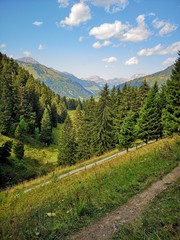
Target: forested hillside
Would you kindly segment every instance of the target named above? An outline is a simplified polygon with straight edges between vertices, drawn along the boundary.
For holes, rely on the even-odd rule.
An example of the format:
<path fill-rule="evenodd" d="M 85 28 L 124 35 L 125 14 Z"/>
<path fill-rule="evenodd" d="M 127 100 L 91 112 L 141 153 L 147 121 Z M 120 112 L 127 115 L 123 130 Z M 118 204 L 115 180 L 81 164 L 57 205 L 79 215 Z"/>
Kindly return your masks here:
<path fill-rule="evenodd" d="M 152 74 L 141 77 L 139 77 L 127 82 L 126 84 L 130 85 L 131 86 L 135 86 L 140 87 L 142 85 L 143 81 L 146 81 L 149 85 L 150 86 L 152 87 L 156 81 L 160 87 L 163 83 L 164 85 L 170 77 L 172 72 L 172 69 L 175 67 L 172 65 L 163 70 Z M 125 83 L 119 85 L 122 87 L 123 87 Z"/>
<path fill-rule="evenodd" d="M 100 87 L 94 82 L 90 81 L 82 80 L 78 78 L 71 74 L 58 71 L 51 68 L 49 68 L 39 63 L 33 59 L 31 58 L 21 58 L 17 60 L 16 60 L 20 65 L 31 73 L 35 79 L 36 79 L 50 87 L 54 92 L 62 96 L 65 96 L 69 98 L 74 98 L 78 99 L 79 98 L 83 99 L 88 98 L 94 94 L 100 91 Z"/>
<path fill-rule="evenodd" d="M 40 163 L 36 161 L 38 158 L 26 159 L 22 160 L 24 156 L 25 148 L 25 144 L 31 144 L 30 149 L 35 149 L 42 148 L 49 145 L 51 143 L 53 143 L 52 128 L 56 128 L 58 123 L 63 123 L 67 114 L 67 109 L 75 109 L 78 103 L 78 100 L 62 98 L 56 94 L 48 87 L 44 84 L 34 79 L 32 75 L 26 70 L 19 66 L 15 61 L 0 53 L 0 135 L 0 172 L 1 186 L 9 182 L 10 184 L 37 176 L 40 172 L 44 172 L 37 169 L 42 167 Z M 12 154 L 13 159 L 9 160 L 9 159 Z M 10 138 L 3 137 L 4 135 L 10 137 Z M 46 159 L 47 162 L 50 159 Z M 44 171 L 45 174 L 48 171 Z"/>
<path fill-rule="evenodd" d="M 2 90 L 0 94 L 0 132 L 1 134 L 15 138 L 15 142 L 8 140 L 2 143 L 0 147 L 0 159 L 2 164 L 9 164 L 8 160 L 12 150 L 17 159 L 23 159 L 24 153 L 24 144 L 30 141 L 36 141 L 46 147 L 53 142 L 52 127 L 56 128 L 58 124 L 62 124 L 60 138 L 55 140 L 59 150 L 58 159 L 58 165 L 72 165 L 80 161 L 86 160 L 93 156 L 97 156 L 118 147 L 127 149 L 132 146 L 136 146 L 143 141 L 147 143 L 149 140 L 161 138 L 179 132 L 180 120 L 180 58 L 178 58 L 171 76 L 166 85 L 161 88 L 155 83 L 152 88 L 144 81 L 141 87 L 136 87 L 124 85 L 122 89 L 115 87 L 111 90 L 105 85 L 101 93 L 98 102 L 92 97 L 88 100 L 82 102 L 71 99 L 62 98 L 54 93 L 46 86 L 33 78 L 27 71 L 22 68 L 14 61 L 1 54 L 0 57 L 0 87 Z M 76 110 L 73 120 L 67 113 L 67 108 Z"/>
<path fill-rule="evenodd" d="M 59 163 L 65 165 L 74 163 L 81 160 L 87 159 L 94 155 L 100 155 L 103 153 L 116 147 L 123 147 L 127 149 L 127 151 L 130 146 L 138 144 L 142 141 L 147 143 L 149 140 L 163 138 L 161 137 L 171 135 L 174 133 L 179 132 L 180 120 L 180 57 L 176 62 L 170 78 L 162 88 L 159 88 L 156 81 L 152 87 L 149 86 L 145 80 L 140 88 L 131 86 L 125 84 L 122 89 L 114 87 L 111 92 L 106 84 L 100 95 L 99 101 L 97 102 L 92 98 L 84 103 L 82 110 L 80 106 L 77 107 L 74 123 L 74 127 L 69 117 L 66 118 L 63 129 L 59 158 Z"/>

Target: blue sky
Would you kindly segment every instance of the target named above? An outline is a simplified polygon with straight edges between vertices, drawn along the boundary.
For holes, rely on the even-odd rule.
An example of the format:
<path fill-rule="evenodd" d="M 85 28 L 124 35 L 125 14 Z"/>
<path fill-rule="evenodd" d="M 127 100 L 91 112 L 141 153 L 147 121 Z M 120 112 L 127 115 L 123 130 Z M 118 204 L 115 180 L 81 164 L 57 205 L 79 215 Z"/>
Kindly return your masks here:
<path fill-rule="evenodd" d="M 77 1 L 65 0 L 0 0 L 0 51 L 14 58 L 18 58 L 26 56 L 30 56 L 46 66 L 62 71 L 69 72 L 79 77 L 88 77 L 93 75 L 97 75 L 106 79 L 117 77 L 130 77 L 134 74 L 141 73 L 147 74 L 162 70 L 173 63 L 177 57 L 177 51 L 180 50 L 180 18 L 178 13 L 180 12 L 180 0 L 81 0 Z"/>

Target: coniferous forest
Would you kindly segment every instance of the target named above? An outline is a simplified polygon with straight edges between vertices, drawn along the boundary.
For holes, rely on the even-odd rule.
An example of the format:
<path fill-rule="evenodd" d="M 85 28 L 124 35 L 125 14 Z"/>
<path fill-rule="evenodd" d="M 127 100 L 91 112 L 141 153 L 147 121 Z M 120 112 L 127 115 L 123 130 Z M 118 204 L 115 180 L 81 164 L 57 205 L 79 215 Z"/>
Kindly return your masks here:
<path fill-rule="evenodd" d="M 86 160 L 93 156 L 98 156 L 106 152 L 115 148 L 124 148 L 128 151 L 131 146 L 135 146 L 141 142 L 147 142 L 151 140 L 155 140 L 178 133 L 180 128 L 180 51 L 170 78 L 165 85 L 159 87 L 157 82 L 150 88 L 145 80 L 139 88 L 130 86 L 126 83 L 122 89 L 118 87 L 109 88 L 106 83 L 98 98 L 91 97 L 90 99 L 81 101 L 72 99 L 67 99 L 53 93 L 51 89 L 33 78 L 34 77 L 21 67 L 14 60 L 9 58 L 5 54 L 0 54 L 0 134 L 11 137 L 16 140 L 3 142 L 0 147 L 1 179 L 5 178 L 3 166 L 10 164 L 9 159 L 12 150 L 18 160 L 23 159 L 24 153 L 24 144 L 33 139 L 40 142 L 43 146 L 48 146 L 53 142 L 52 129 L 57 127 L 58 124 L 62 124 L 62 131 L 59 143 L 58 165 L 72 165 L 80 161 Z M 73 110 L 76 109 L 73 122 L 68 113 L 68 110 Z"/>

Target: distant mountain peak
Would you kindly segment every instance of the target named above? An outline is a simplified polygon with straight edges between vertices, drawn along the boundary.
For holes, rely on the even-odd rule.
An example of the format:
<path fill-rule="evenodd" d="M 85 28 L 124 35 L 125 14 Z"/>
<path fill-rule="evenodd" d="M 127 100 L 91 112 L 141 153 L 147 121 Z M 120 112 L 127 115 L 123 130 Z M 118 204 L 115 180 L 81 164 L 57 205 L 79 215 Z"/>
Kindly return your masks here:
<path fill-rule="evenodd" d="M 23 57 L 18 59 L 16 60 L 18 61 L 26 63 L 37 64 L 38 64 L 40 63 L 31 57 Z"/>

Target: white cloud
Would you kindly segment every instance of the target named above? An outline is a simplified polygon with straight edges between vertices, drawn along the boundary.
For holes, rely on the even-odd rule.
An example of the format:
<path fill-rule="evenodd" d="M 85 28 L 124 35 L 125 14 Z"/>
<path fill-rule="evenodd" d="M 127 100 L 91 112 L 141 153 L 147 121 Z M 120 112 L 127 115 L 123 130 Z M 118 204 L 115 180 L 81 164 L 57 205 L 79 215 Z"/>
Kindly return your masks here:
<path fill-rule="evenodd" d="M 137 27 L 130 27 L 129 23 L 122 24 L 121 22 L 116 20 L 115 22 L 111 24 L 109 23 L 105 23 L 97 27 L 93 27 L 90 31 L 89 34 L 90 36 L 94 36 L 96 39 L 105 40 L 109 39 L 113 37 L 117 38 L 122 41 L 139 42 L 144 40 L 148 38 L 151 34 L 151 32 L 149 31 L 147 26 L 144 21 L 145 17 L 144 15 L 139 15 L 136 19 L 137 23 L 138 23 Z"/>
<path fill-rule="evenodd" d="M 102 43 L 98 42 L 100 41 L 95 42 L 92 46 L 94 47 L 92 48 L 98 48 L 98 49 L 102 47 L 108 46 L 112 43 L 111 42 L 107 40 Z"/>
<path fill-rule="evenodd" d="M 36 21 L 32 23 L 36 26 L 41 26 L 43 23 L 44 22 Z"/>
<path fill-rule="evenodd" d="M 64 8 L 68 6 L 69 4 L 69 0 L 59 0 L 57 1 L 59 5 L 59 7 L 63 7 Z"/>
<path fill-rule="evenodd" d="M 153 20 L 153 25 L 156 29 L 160 29 L 159 31 L 159 35 L 162 36 L 176 30 L 178 26 L 176 25 L 170 24 L 169 22 L 165 21 L 161 21 L 157 19 Z"/>
<path fill-rule="evenodd" d="M 164 55 L 177 53 L 180 49 L 180 40 L 179 42 L 175 42 L 166 48 L 165 48 L 160 44 L 157 45 L 153 48 L 141 49 L 137 54 L 140 56 L 149 56 L 157 54 Z"/>
<path fill-rule="evenodd" d="M 31 55 L 31 53 L 30 52 L 26 50 L 27 51 L 23 51 L 23 55 L 26 57 L 30 57 Z"/>
<path fill-rule="evenodd" d="M 174 64 L 174 63 L 176 59 L 175 57 L 170 57 L 168 58 L 162 62 L 162 65 L 170 65 Z"/>
<path fill-rule="evenodd" d="M 79 42 L 82 42 L 84 39 L 84 37 L 82 36 L 79 37 Z"/>
<path fill-rule="evenodd" d="M 45 45 L 39 44 L 38 49 L 38 50 L 42 50 L 46 49 Z"/>
<path fill-rule="evenodd" d="M 104 7 L 107 12 L 111 13 L 115 13 L 124 9 L 128 4 L 128 0 L 92 0 L 92 4 L 96 6 L 100 6 Z"/>
<path fill-rule="evenodd" d="M 133 57 L 131 58 L 125 62 L 125 65 L 137 65 L 138 63 L 138 59 L 135 57 Z"/>
<path fill-rule="evenodd" d="M 0 43 L 0 49 L 6 48 L 6 44 L 2 43 L 1 45 Z"/>
<path fill-rule="evenodd" d="M 91 19 L 90 9 L 88 5 L 87 5 L 83 2 L 79 2 L 81 3 L 77 3 L 72 6 L 71 11 L 68 18 L 67 16 L 65 19 L 60 22 L 60 26 L 63 27 L 68 26 L 72 27 L 75 26 L 79 26 L 81 23 L 86 22 L 86 21 Z"/>
<path fill-rule="evenodd" d="M 120 40 L 125 41 L 135 42 L 139 42 L 147 39 L 151 34 L 151 33 L 148 28 L 147 25 L 146 26 L 144 19 L 145 21 L 145 16 L 143 15 L 139 15 L 136 19 L 136 20 L 138 24 L 138 26 L 130 29 L 125 33 L 121 36 L 120 35 Z"/>
<path fill-rule="evenodd" d="M 117 37 L 121 32 L 122 34 L 124 30 L 128 28 L 128 25 L 124 24 L 123 24 L 119 21 L 115 21 L 115 22 L 111 24 L 109 23 L 105 23 L 101 25 L 98 27 L 94 27 L 90 30 L 89 34 L 90 36 L 94 36 L 97 39 L 104 40 L 108 39 L 112 37 Z"/>
<path fill-rule="evenodd" d="M 114 63 L 118 61 L 119 60 L 115 57 L 112 56 L 107 58 L 102 59 L 103 62 L 110 63 Z"/>

